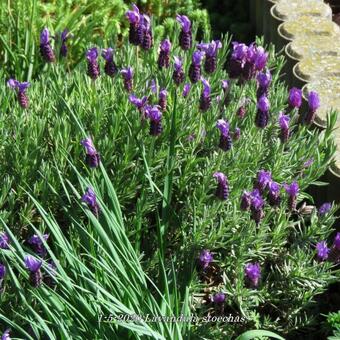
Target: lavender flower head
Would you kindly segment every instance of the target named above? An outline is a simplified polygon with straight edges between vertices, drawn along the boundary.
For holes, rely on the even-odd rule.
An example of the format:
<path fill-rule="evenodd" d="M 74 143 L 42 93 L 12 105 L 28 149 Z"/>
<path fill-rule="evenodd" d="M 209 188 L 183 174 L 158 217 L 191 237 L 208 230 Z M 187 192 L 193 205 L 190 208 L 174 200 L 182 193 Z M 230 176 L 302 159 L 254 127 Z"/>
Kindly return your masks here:
<path fill-rule="evenodd" d="M 206 269 L 213 260 L 213 256 L 209 250 L 203 250 L 200 255 L 199 258 L 199 262 L 202 268 L 205 269 Z"/>
<path fill-rule="evenodd" d="M 265 67 L 267 63 L 268 59 L 268 54 L 269 53 L 265 52 L 264 48 L 260 46 L 256 48 L 256 53 L 254 59 L 256 71 L 262 71 Z"/>
<path fill-rule="evenodd" d="M 289 137 L 289 127 L 290 117 L 281 112 L 279 116 L 280 135 L 280 139 L 282 143 L 284 143 L 288 141 Z"/>
<path fill-rule="evenodd" d="M 192 62 L 189 68 L 189 77 L 192 83 L 196 83 L 200 80 L 201 76 L 201 62 L 204 56 L 204 53 L 200 51 L 195 51 L 192 56 Z"/>
<path fill-rule="evenodd" d="M 60 56 L 62 57 L 66 57 L 68 52 L 68 49 L 66 43 L 69 38 L 73 37 L 73 34 L 69 33 L 68 29 L 64 29 L 64 30 L 60 35 L 61 42 L 60 51 Z"/>
<path fill-rule="evenodd" d="M 263 97 L 260 97 L 257 103 L 257 107 L 258 109 L 256 115 L 255 122 L 256 126 L 260 128 L 264 128 L 268 125 L 269 119 L 269 114 L 270 104 L 268 98 L 265 96 L 261 96 Z"/>
<path fill-rule="evenodd" d="M 291 88 L 289 92 L 288 103 L 290 108 L 292 109 L 296 108 L 298 109 L 301 107 L 302 103 L 302 90 L 294 87 L 292 88 Z"/>
<path fill-rule="evenodd" d="M 296 208 L 296 204 L 297 196 L 299 191 L 299 187 L 297 182 L 295 181 L 289 185 L 285 184 L 284 183 L 284 187 L 286 191 L 289 196 L 289 200 L 288 203 L 290 211 L 291 210 L 295 210 Z"/>
<path fill-rule="evenodd" d="M 202 112 L 206 112 L 209 108 L 211 104 L 211 99 L 210 95 L 211 93 L 211 89 L 210 85 L 208 81 L 202 77 L 201 79 L 203 86 L 203 90 L 200 99 L 200 109 Z"/>
<path fill-rule="evenodd" d="M 223 293 L 216 293 L 213 297 L 213 302 L 216 304 L 223 304 L 225 301 L 225 294 Z"/>
<path fill-rule="evenodd" d="M 105 59 L 105 63 L 104 70 L 107 75 L 111 77 L 112 77 L 118 72 L 117 67 L 113 59 L 114 52 L 113 48 L 106 48 L 108 49 L 103 49 L 102 53 L 102 57 Z"/>
<path fill-rule="evenodd" d="M 204 66 L 205 71 L 210 74 L 214 72 L 216 72 L 215 71 L 217 67 L 217 55 L 218 49 L 222 48 L 222 43 L 218 40 L 214 41 L 213 40 L 210 44 L 206 44 L 202 43 L 197 45 L 197 48 L 205 52 L 206 58 Z"/>
<path fill-rule="evenodd" d="M 25 109 L 28 108 L 29 104 L 29 100 L 27 95 L 26 92 L 27 88 L 31 85 L 29 82 L 20 82 L 14 79 L 9 79 L 7 83 L 7 86 L 17 91 L 17 99 L 19 103 L 20 106 Z"/>
<path fill-rule="evenodd" d="M 249 263 L 245 265 L 245 270 L 244 270 L 246 278 L 251 285 L 253 287 L 257 287 L 261 276 L 261 269 L 259 263 Z"/>
<path fill-rule="evenodd" d="M 270 171 L 260 170 L 257 175 L 257 180 L 255 186 L 259 191 L 261 193 L 265 192 L 264 191 L 272 180 L 272 175 Z"/>
<path fill-rule="evenodd" d="M 94 47 L 86 51 L 87 67 L 87 73 L 89 77 L 93 80 L 96 80 L 100 74 L 100 70 L 99 65 L 97 60 L 98 58 L 98 49 L 95 47 Z"/>
<path fill-rule="evenodd" d="M 242 195 L 241 196 L 241 205 L 240 203 L 241 210 L 243 210 L 245 211 L 249 209 L 251 205 L 252 196 L 250 192 L 244 191 Z"/>
<path fill-rule="evenodd" d="M 269 204 L 274 207 L 277 207 L 280 203 L 281 200 L 280 197 L 281 186 L 276 182 L 275 181 L 271 181 L 268 185 Z"/>
<path fill-rule="evenodd" d="M 152 79 L 151 81 L 150 88 L 152 92 L 156 94 L 157 92 L 157 84 L 155 79 Z"/>
<path fill-rule="evenodd" d="M 40 52 L 42 57 L 46 62 L 50 63 L 55 61 L 55 56 L 52 48 L 50 43 L 49 34 L 49 30 L 46 28 L 44 28 L 41 33 L 40 36 Z"/>
<path fill-rule="evenodd" d="M 174 59 L 174 66 L 173 79 L 175 83 L 177 86 L 181 84 L 184 80 L 185 76 L 183 69 L 183 63 L 181 58 L 175 56 Z"/>
<path fill-rule="evenodd" d="M 242 71 L 244 66 L 246 62 L 247 56 L 248 46 L 242 43 L 234 42 L 232 42 L 233 47 L 233 51 L 230 59 L 229 66 L 229 77 L 233 79 L 240 77 L 242 75 Z"/>
<path fill-rule="evenodd" d="M 163 130 L 162 124 L 161 119 L 162 121 L 162 113 L 157 106 L 150 106 L 146 108 L 146 117 L 149 118 L 150 122 L 150 135 L 155 136 L 156 136 L 160 135 Z"/>
<path fill-rule="evenodd" d="M 221 172 L 215 172 L 213 175 L 213 176 L 217 181 L 218 185 L 215 194 L 218 198 L 222 200 L 226 200 L 228 198 L 229 194 L 229 187 L 227 177 Z"/>
<path fill-rule="evenodd" d="M 219 144 L 219 149 L 220 147 L 223 151 L 227 151 L 231 149 L 232 145 L 232 139 L 230 135 L 230 126 L 228 122 L 222 119 L 219 119 L 217 122 L 216 126 L 220 131 L 221 132 Z"/>
<path fill-rule="evenodd" d="M 259 98 L 263 96 L 263 95 L 267 96 L 268 94 L 268 90 L 272 80 L 272 76 L 269 70 L 267 70 L 264 72 L 258 73 L 257 78 L 258 87 L 257 92 L 257 98 Z"/>
<path fill-rule="evenodd" d="M 89 136 L 81 141 L 81 145 L 84 146 L 84 147 L 86 151 L 86 157 L 85 162 L 90 166 L 88 167 L 94 168 L 98 167 L 100 163 L 100 156 L 96 149 L 95 148 L 92 140 Z"/>
<path fill-rule="evenodd" d="M 332 206 L 332 204 L 328 202 L 324 203 L 323 203 L 318 210 L 318 215 L 321 217 L 325 215 L 331 210 Z"/>
<path fill-rule="evenodd" d="M 6 329 L 2 336 L 1 340 L 11 340 L 9 333 L 10 333 L 10 329 Z"/>
<path fill-rule="evenodd" d="M 86 203 L 93 214 L 97 217 L 98 217 L 100 209 L 99 210 L 99 206 L 97 202 L 97 198 L 95 193 L 91 187 L 88 187 L 85 192 L 81 199 L 82 201 L 82 202 Z"/>
<path fill-rule="evenodd" d="M 308 98 L 308 106 L 309 108 L 305 118 L 305 122 L 306 124 L 310 124 L 314 122 L 315 117 L 317 109 L 320 107 L 320 100 L 318 95 L 317 92 L 313 91 L 310 91 Z"/>
<path fill-rule="evenodd" d="M 181 31 L 179 37 L 179 44 L 183 50 L 187 50 L 191 48 L 192 44 L 192 40 L 191 23 L 188 17 L 184 15 L 177 15 L 176 18 L 177 22 L 179 22 L 181 26 Z"/>
<path fill-rule="evenodd" d="M 41 257 L 42 257 L 46 255 L 46 249 L 41 238 L 45 241 L 49 238 L 49 234 L 42 234 L 40 239 L 39 235 L 34 234 L 28 239 L 28 243 L 32 246 L 35 252 L 36 253 Z"/>
<path fill-rule="evenodd" d="M 170 65 L 170 57 L 171 43 L 169 39 L 166 39 L 162 41 L 160 45 L 160 51 L 158 60 L 158 64 L 159 68 L 166 67 L 164 68 L 168 68 Z"/>
<path fill-rule="evenodd" d="M 255 189 L 251 194 L 251 207 L 250 205 L 251 211 L 251 218 L 255 221 L 256 225 L 259 225 L 264 216 L 263 207 L 265 202 L 264 201 L 258 189 Z"/>
<path fill-rule="evenodd" d="M 121 71 L 121 73 L 123 77 L 124 84 L 124 88 L 125 88 L 127 92 L 131 92 L 133 87 L 133 69 L 130 67 L 126 67 L 128 68 L 123 68 Z"/>
<path fill-rule="evenodd" d="M 182 94 L 185 99 L 187 97 L 189 93 L 191 88 L 191 84 L 190 83 L 186 83 L 188 84 L 185 84 L 183 88 L 183 92 Z"/>
<path fill-rule="evenodd" d="M 167 99 L 168 91 L 167 93 L 166 89 L 162 89 L 159 93 L 159 102 L 158 104 L 163 112 L 166 110 Z"/>
<path fill-rule="evenodd" d="M 149 16 L 144 14 L 143 17 L 143 36 L 142 43 L 141 45 L 144 50 L 148 50 L 152 47 L 153 43 L 153 38 L 151 29 L 150 18 Z"/>
<path fill-rule="evenodd" d="M 30 255 L 26 255 L 24 259 L 26 268 L 30 271 L 30 278 L 31 284 L 35 287 L 41 286 L 40 285 L 42 281 L 42 277 L 40 269 L 42 265 L 42 260 L 38 260 L 38 259 Z"/>
<path fill-rule="evenodd" d="M 6 269 L 5 264 L 4 266 L 1 262 L 0 264 L 0 285 L 1 283 L 1 282 L 4 278 L 6 274 Z"/>
<path fill-rule="evenodd" d="M 236 141 L 237 140 L 240 138 L 241 133 L 241 129 L 237 127 L 236 127 L 234 132 L 233 137 Z"/>
<path fill-rule="evenodd" d="M 0 234 L 0 249 L 9 249 L 9 245 L 10 241 L 9 235 L 5 232 L 4 232 Z"/>
<path fill-rule="evenodd" d="M 142 115 L 142 119 L 146 118 L 145 117 L 144 111 L 147 104 L 148 98 L 149 97 L 144 96 L 144 97 L 140 99 L 135 96 L 133 94 L 129 96 L 129 100 L 138 110 Z"/>
<path fill-rule="evenodd" d="M 323 261 L 327 259 L 329 254 L 330 250 L 327 246 L 327 243 L 325 241 L 321 241 L 316 244 L 317 256 L 320 261 Z"/>
<path fill-rule="evenodd" d="M 132 10 L 128 10 L 125 14 L 130 23 L 129 34 L 129 42 L 134 45 L 138 45 L 142 44 L 143 38 L 143 29 L 142 24 L 143 18 L 140 14 L 138 7 L 134 4 L 132 4 Z"/>

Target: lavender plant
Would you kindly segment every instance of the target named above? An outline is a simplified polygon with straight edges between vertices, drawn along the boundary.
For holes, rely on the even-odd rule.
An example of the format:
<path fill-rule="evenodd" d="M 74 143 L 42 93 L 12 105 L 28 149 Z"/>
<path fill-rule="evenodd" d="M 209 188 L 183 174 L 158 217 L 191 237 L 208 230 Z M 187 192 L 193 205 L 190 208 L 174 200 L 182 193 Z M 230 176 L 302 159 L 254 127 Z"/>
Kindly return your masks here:
<path fill-rule="evenodd" d="M 304 330 L 319 321 L 313 303 L 337 277 L 338 241 L 333 239 L 334 205 L 320 209 L 313 208 L 308 215 L 300 214 L 299 208 L 302 201 L 313 201 L 305 190 L 319 179 L 330 163 L 335 149 L 331 134 L 336 116 L 332 114 L 323 135 L 300 122 L 295 112 L 301 105 L 296 94 L 292 94 L 279 79 L 284 60 L 261 48 L 261 40 L 249 46 L 237 42 L 229 52 L 230 38 L 224 37 L 215 45 L 214 53 L 205 54 L 203 46 L 211 41 L 210 36 L 203 42 L 195 40 L 196 24 L 191 22 L 192 44 L 183 47 L 182 16 L 179 24 L 165 36 L 154 34 L 151 18 L 144 33 L 153 38 L 153 47 L 143 48 L 127 37 L 120 49 L 114 46 L 117 73 L 100 72 L 109 60 L 97 58 L 102 52 L 107 55 L 106 43 L 99 47 L 88 41 L 78 68 L 71 73 L 59 61 L 47 68 L 29 89 L 30 105 L 24 112 L 3 81 L 0 104 L 4 113 L 0 118 L 2 141 L 0 169 L 3 179 L 3 194 L 1 198 L 1 220 L 5 231 L 1 235 L 1 276 L 4 302 L 11 301 L 10 315 L 6 303 L 0 307 L 0 317 L 7 329 L 26 338 L 103 337 L 159 338 L 220 337 L 234 338 L 244 331 L 253 328 L 271 329 L 286 335 L 297 329 Z M 174 316 L 196 315 L 202 318 L 232 314 L 244 322 L 208 324 L 201 322 L 190 324 L 149 323 L 139 320 L 128 322 L 98 322 L 98 315 L 147 314 Z M 171 49 L 164 49 L 164 40 L 171 42 Z M 34 238 L 33 246 L 22 241 Z"/>

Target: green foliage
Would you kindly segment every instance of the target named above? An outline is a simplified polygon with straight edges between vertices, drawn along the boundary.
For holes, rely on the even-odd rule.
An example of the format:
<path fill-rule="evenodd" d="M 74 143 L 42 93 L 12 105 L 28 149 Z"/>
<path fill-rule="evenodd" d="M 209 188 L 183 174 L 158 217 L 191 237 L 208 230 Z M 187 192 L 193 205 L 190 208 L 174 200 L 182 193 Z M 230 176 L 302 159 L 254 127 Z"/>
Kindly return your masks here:
<path fill-rule="evenodd" d="M 127 33 L 128 23 L 125 17 L 125 12 L 133 1 L 113 0 L 51 0 L 46 2 L 39 0 L 17 0 L 15 1 L 0 1 L 0 61 L 6 78 L 14 77 L 21 81 L 29 81 L 40 73 L 43 66 L 39 51 L 39 34 L 44 27 L 48 27 L 53 36 L 67 28 L 75 37 L 67 42 L 71 46 L 66 67 L 73 68 L 84 58 L 84 49 L 89 44 L 119 45 Z M 150 0 L 152 1 L 143 1 L 143 9 L 150 14 L 156 14 L 157 25 L 165 18 L 174 18 L 177 13 L 187 14 L 196 20 L 203 31 L 208 31 L 210 26 L 207 11 L 199 9 L 198 1 L 168 1 L 166 5 L 161 1 Z M 57 55 L 60 46 L 55 42 L 55 50 Z M 156 30 L 162 30 L 161 24 Z"/>
<path fill-rule="evenodd" d="M 300 186 L 299 203 L 312 199 L 304 192 L 324 173 L 331 161 L 335 148 L 331 133 L 337 116 L 333 113 L 323 134 L 299 124 L 293 115 L 289 143 L 283 144 L 279 140 L 278 113 L 287 108 L 287 89 L 279 77 L 284 61 L 270 49 L 269 67 L 274 77 L 269 94 L 271 118 L 267 129 L 257 129 L 254 124 L 256 109 L 256 80 L 241 85 L 231 80 L 228 106 L 216 99 L 223 94 L 220 80 L 229 78 L 224 68 L 228 56 L 230 40 L 228 36 L 222 38 L 223 47 L 218 53 L 218 68 L 212 75 L 204 74 L 212 86 L 212 106 L 206 113 L 199 112 L 199 100 L 202 90 L 201 83 L 193 85 L 189 97 L 182 97 L 183 86 L 175 87 L 172 80 L 173 68 L 159 70 L 157 63 L 159 41 L 166 35 L 173 43 L 172 56 L 181 55 L 187 75 L 194 47 L 185 54 L 178 46 L 178 25 L 167 19 L 159 35 L 155 35 L 155 48 L 146 52 L 123 41 L 114 58 L 119 67 L 132 66 L 134 70 L 134 93 L 137 97 L 148 96 L 150 104 L 158 104 L 158 93 L 151 92 L 150 81 L 155 78 L 158 91 L 165 87 L 168 92 L 168 104 L 162 120 L 164 131 L 157 138 L 150 136 L 148 123 L 130 103 L 120 75 L 110 78 L 103 74 L 94 83 L 86 74 L 86 63 L 83 57 L 71 73 L 68 69 L 68 61 L 46 66 L 43 70 L 36 65 L 37 78 L 27 92 L 31 102 L 28 111 L 19 107 L 14 93 L 1 82 L 0 99 L 0 130 L 1 134 L 0 171 L 3 183 L 0 201 L 0 214 L 4 229 L 12 236 L 11 250 L 1 250 L 1 256 L 8 269 L 0 310 L 4 328 L 10 325 L 14 334 L 26 338 L 118 339 L 123 338 L 139 339 L 147 337 L 163 339 L 220 338 L 232 339 L 249 329 L 268 329 L 286 335 L 293 331 L 315 326 L 319 320 L 315 310 L 315 300 L 340 275 L 331 262 L 315 261 L 315 242 L 332 237 L 335 207 L 322 218 L 314 211 L 308 215 L 288 212 L 287 197 L 282 190 L 282 204 L 275 209 L 266 204 L 264 220 L 257 227 L 249 213 L 240 210 L 240 197 L 244 190 L 251 190 L 257 173 L 260 169 L 271 170 L 275 181 L 285 184 L 297 180 Z M 99 314 L 180 315 L 204 317 L 216 313 L 215 307 L 205 299 L 219 290 L 227 294 L 226 309 L 244 318 L 244 323 L 189 324 L 160 322 L 98 323 Z M 31 250 L 23 240 L 37 230 L 50 233 L 47 256 L 57 264 L 56 288 L 31 288 L 22 257 Z M 221 117 L 229 120 L 231 133 L 241 127 L 241 137 L 228 153 L 218 149 L 219 135 L 215 121 Z M 86 136 L 91 136 L 102 160 L 101 169 L 89 169 L 84 163 L 84 151 L 79 141 Z M 216 273 L 209 279 L 202 279 L 202 274 L 196 267 L 197 256 L 202 249 L 210 249 L 214 254 Z M 258 289 L 249 289 L 244 284 L 244 265 L 255 260 L 261 264 L 262 278 Z M 98 220 L 79 201 L 87 185 L 94 187 L 102 211 Z M 231 195 L 226 202 L 215 199 L 216 184 L 212 174 L 217 171 L 227 174 Z M 236 113 L 244 98 L 249 98 L 246 116 L 241 120 Z M 93 42 L 84 35 L 83 47 L 91 47 Z M 312 157 L 315 161 L 309 168 L 303 164 Z M 255 336 L 272 336 L 268 333 L 254 332 Z M 37 41 L 39 34 L 36 30 L 30 39 Z M 108 45 L 98 38 L 101 48 Z M 192 30 L 199 33 L 198 24 Z M 2 68 L 2 80 L 7 76 Z M 45 262 L 42 270 L 49 270 Z M 207 30 L 205 40 L 210 38 Z"/>

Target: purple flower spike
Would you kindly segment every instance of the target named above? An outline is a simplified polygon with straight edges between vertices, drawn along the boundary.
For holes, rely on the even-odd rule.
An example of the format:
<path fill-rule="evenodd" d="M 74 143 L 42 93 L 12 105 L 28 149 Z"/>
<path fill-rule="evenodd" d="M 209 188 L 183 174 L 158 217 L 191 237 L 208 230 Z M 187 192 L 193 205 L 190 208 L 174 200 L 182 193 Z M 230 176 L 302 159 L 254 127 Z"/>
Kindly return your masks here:
<path fill-rule="evenodd" d="M 123 77 L 124 83 L 124 88 L 125 88 L 127 92 L 131 92 L 133 87 L 133 69 L 130 67 L 128 67 L 121 70 L 121 73 Z"/>
<path fill-rule="evenodd" d="M 141 47 L 145 50 L 149 50 L 153 45 L 153 38 L 151 29 L 150 20 L 149 16 L 148 16 L 144 14 L 143 17 L 143 37 Z"/>
<path fill-rule="evenodd" d="M 49 34 L 49 30 L 46 28 L 44 28 L 40 35 L 40 52 L 42 57 L 46 62 L 51 63 L 55 61 L 55 56 L 52 48 L 50 43 Z"/>
<path fill-rule="evenodd" d="M 10 329 L 6 329 L 2 336 L 1 340 L 11 340 L 10 335 Z"/>
<path fill-rule="evenodd" d="M 88 65 L 87 72 L 88 75 L 91 79 L 96 80 L 100 74 L 100 70 L 99 65 L 97 60 L 98 58 L 98 49 L 95 47 L 94 47 L 86 51 L 86 57 Z"/>
<path fill-rule="evenodd" d="M 88 207 L 95 216 L 98 217 L 100 210 L 99 206 L 97 202 L 96 194 L 95 193 L 91 187 L 88 187 L 85 192 L 81 199 L 82 201 L 88 205 Z"/>
<path fill-rule="evenodd" d="M 96 149 L 95 148 L 92 139 L 89 137 L 88 137 L 81 141 L 81 145 L 84 146 L 84 147 L 86 151 L 86 158 L 85 162 L 90 166 L 88 167 L 94 168 L 98 167 L 100 163 L 100 156 Z"/>
<path fill-rule="evenodd" d="M 245 44 L 236 42 L 232 42 L 233 47 L 233 51 L 230 59 L 229 66 L 229 77 L 233 79 L 240 77 L 247 58 L 247 54 L 248 48 Z"/>
<path fill-rule="evenodd" d="M 208 267 L 213 260 L 213 256 L 209 250 L 203 250 L 200 255 L 199 258 L 199 262 L 202 268 L 205 269 Z"/>
<path fill-rule="evenodd" d="M 201 62 L 203 58 L 204 54 L 203 52 L 199 51 L 195 51 L 193 54 L 192 58 L 192 62 L 189 68 L 189 77 L 192 83 L 196 83 L 200 80 L 201 76 Z"/>
<path fill-rule="evenodd" d="M 200 109 L 202 112 L 206 112 L 209 108 L 211 104 L 211 96 L 210 98 L 211 89 L 210 85 L 208 81 L 202 77 L 201 81 L 202 81 L 203 86 L 203 90 L 200 99 Z"/>
<path fill-rule="evenodd" d="M 146 114 L 146 117 L 150 119 L 150 135 L 155 136 L 156 136 L 160 135 L 163 130 L 162 123 L 162 113 L 158 108 L 157 106 L 150 106 L 145 109 Z"/>
<path fill-rule="evenodd" d="M 163 112 L 166 110 L 167 100 L 167 96 L 168 94 L 166 90 L 164 89 L 162 89 L 159 94 L 159 102 L 158 104 Z"/>
<path fill-rule="evenodd" d="M 145 96 L 141 99 L 140 99 L 133 95 L 130 95 L 129 97 L 129 101 L 135 106 L 142 115 L 142 119 L 146 118 L 145 117 L 145 108 L 147 104 L 148 99 L 149 98 Z"/>
<path fill-rule="evenodd" d="M 37 287 L 41 285 L 42 279 L 42 275 L 40 269 L 42 265 L 42 260 L 39 260 L 34 257 L 30 255 L 26 255 L 24 260 L 26 268 L 30 271 L 30 278 L 31 284 L 35 287 Z"/>
<path fill-rule="evenodd" d="M 311 91 L 309 94 L 308 99 L 308 104 L 309 108 L 305 118 L 305 122 L 306 124 L 310 124 L 314 122 L 315 117 L 317 109 L 320 107 L 320 100 L 318 95 L 315 91 Z"/>
<path fill-rule="evenodd" d="M 170 57 L 171 43 L 169 39 L 166 39 L 162 41 L 160 45 L 160 51 L 158 60 L 158 64 L 159 68 L 166 67 L 164 68 L 168 68 L 170 65 Z"/>
<path fill-rule="evenodd" d="M 221 81 L 222 85 L 223 92 L 225 92 L 229 89 L 230 83 L 228 80 L 223 80 Z"/>
<path fill-rule="evenodd" d="M 213 174 L 213 177 L 217 180 L 218 184 L 215 195 L 220 199 L 223 200 L 227 200 L 227 199 L 229 195 L 229 186 L 227 178 L 224 174 L 220 172 L 217 172 Z"/>
<path fill-rule="evenodd" d="M 271 181 L 268 185 L 269 204 L 274 207 L 280 206 L 279 205 L 281 201 L 280 194 L 281 187 L 277 182 L 273 181 Z"/>
<path fill-rule="evenodd" d="M 142 44 L 143 38 L 143 18 L 140 14 L 138 7 L 134 4 L 132 6 L 132 10 L 128 10 L 125 14 L 130 23 L 129 34 L 129 42 L 134 45 L 138 45 Z"/>
<path fill-rule="evenodd" d="M 225 301 L 225 294 L 223 293 L 216 293 L 213 297 L 213 301 L 214 303 L 219 305 L 224 303 Z"/>
<path fill-rule="evenodd" d="M 257 175 L 257 180 L 255 186 L 259 191 L 262 194 L 265 190 L 269 184 L 272 180 L 272 175 L 270 171 L 260 170 Z"/>
<path fill-rule="evenodd" d="M 214 72 L 216 72 L 215 71 L 217 67 L 217 55 L 218 49 L 222 48 L 222 44 L 220 41 L 216 40 L 217 41 L 213 41 L 209 44 L 198 44 L 197 46 L 199 49 L 204 51 L 206 55 L 206 58 L 204 66 L 205 71 L 210 74 Z"/>
<path fill-rule="evenodd" d="M 257 111 L 255 121 L 256 126 L 260 128 L 264 128 L 268 125 L 269 119 L 269 114 L 270 104 L 268 98 L 265 96 L 263 96 L 259 98 L 257 105 L 258 110 Z"/>
<path fill-rule="evenodd" d="M 17 99 L 19 103 L 20 106 L 25 109 L 28 108 L 29 104 L 29 100 L 27 95 L 26 92 L 27 88 L 31 85 L 29 82 L 20 82 L 14 79 L 9 79 L 7 83 L 8 86 L 13 89 L 17 91 Z"/>
<path fill-rule="evenodd" d="M 244 191 L 241 197 L 241 205 L 240 203 L 241 210 L 243 210 L 245 211 L 249 209 L 251 205 L 252 196 L 250 192 Z"/>
<path fill-rule="evenodd" d="M 70 34 L 68 30 L 69 29 L 64 29 L 64 30 L 60 35 L 61 43 L 60 52 L 60 56 L 65 58 L 67 56 L 68 50 L 67 45 L 66 43 L 69 38 L 73 37 L 73 34 Z"/>
<path fill-rule="evenodd" d="M 262 72 L 257 75 L 258 88 L 257 91 L 257 98 L 261 98 L 263 96 L 267 96 L 268 94 L 268 90 L 272 80 L 272 76 L 269 70 L 266 70 L 266 72 Z"/>
<path fill-rule="evenodd" d="M 265 67 L 267 63 L 268 57 L 268 53 L 262 48 L 264 47 L 257 47 L 256 50 L 255 63 L 255 67 L 257 71 L 262 71 Z"/>
<path fill-rule="evenodd" d="M 116 65 L 113 59 L 113 52 L 114 52 L 113 48 L 106 48 L 108 49 L 103 49 L 102 53 L 102 57 L 105 59 L 105 63 L 104 70 L 107 75 L 111 77 L 112 77 L 116 74 L 118 70 Z"/>
<path fill-rule="evenodd" d="M 220 131 L 221 132 L 219 144 L 219 149 L 220 147 L 223 151 L 227 151 L 231 149 L 232 145 L 232 139 L 230 135 L 230 127 L 228 122 L 222 119 L 219 119 L 217 122 L 216 126 Z"/>
<path fill-rule="evenodd" d="M 288 201 L 289 208 L 291 211 L 296 210 L 297 196 L 299 191 L 299 187 L 297 182 L 296 181 L 290 184 L 291 185 L 284 184 L 284 187 L 286 191 L 289 196 L 289 203 Z"/>
<path fill-rule="evenodd" d="M 282 143 L 284 143 L 288 141 L 289 137 L 289 127 L 290 117 L 287 115 L 285 115 L 281 112 L 279 116 L 280 135 L 280 139 Z"/>
<path fill-rule="evenodd" d="M 259 263 L 249 263 L 247 264 L 246 264 L 244 272 L 247 280 L 251 287 L 255 288 L 258 286 L 259 280 L 261 277 L 261 269 Z"/>
<path fill-rule="evenodd" d="M 0 264 L 0 284 L 1 286 L 1 282 L 4 278 L 6 274 L 6 269 L 5 264 L 4 266 L 1 262 Z"/>
<path fill-rule="evenodd" d="M 188 17 L 184 15 L 176 15 L 176 20 L 180 23 L 181 27 L 181 31 L 179 37 L 179 44 L 183 50 L 187 50 L 191 48 L 192 44 L 192 40 L 191 23 Z"/>
<path fill-rule="evenodd" d="M 237 140 L 240 138 L 241 132 L 240 128 L 236 127 L 234 132 L 233 137 L 236 141 Z"/>
<path fill-rule="evenodd" d="M 189 83 L 188 83 L 184 85 L 183 92 L 182 94 L 185 99 L 187 97 L 189 93 L 191 88 L 191 84 Z"/>
<path fill-rule="evenodd" d="M 5 232 L 4 232 L 0 234 L 0 249 L 9 249 L 9 245 L 10 241 L 9 235 Z"/>
<path fill-rule="evenodd" d="M 325 261 L 328 257 L 330 250 L 327 246 L 327 243 L 325 241 L 321 241 L 316 244 L 316 247 L 318 260 L 323 261 Z"/>
<path fill-rule="evenodd" d="M 302 90 L 294 87 L 292 88 L 291 88 L 289 92 L 288 103 L 290 108 L 293 109 L 295 108 L 298 109 L 301 107 L 302 103 Z"/>
<path fill-rule="evenodd" d="M 264 216 L 263 207 L 265 202 L 264 201 L 257 189 L 256 188 L 256 192 L 255 189 L 252 193 L 251 208 L 251 216 L 254 221 L 255 221 L 256 225 L 259 225 Z"/>
<path fill-rule="evenodd" d="M 40 256 L 40 257 L 44 257 L 46 254 L 46 249 L 39 235 L 33 234 L 28 240 L 28 242 L 32 247 L 36 254 Z M 45 234 L 41 235 L 41 236 L 46 242 L 49 236 L 48 234 Z"/>
<path fill-rule="evenodd" d="M 332 204 L 328 202 L 327 202 L 323 204 L 322 204 L 318 210 L 318 215 L 321 217 L 325 215 L 331 210 L 332 206 Z"/>
<path fill-rule="evenodd" d="M 173 79 L 175 83 L 177 86 L 181 84 L 184 80 L 185 76 L 183 69 L 183 63 L 181 58 L 175 56 L 174 59 L 174 66 Z"/>

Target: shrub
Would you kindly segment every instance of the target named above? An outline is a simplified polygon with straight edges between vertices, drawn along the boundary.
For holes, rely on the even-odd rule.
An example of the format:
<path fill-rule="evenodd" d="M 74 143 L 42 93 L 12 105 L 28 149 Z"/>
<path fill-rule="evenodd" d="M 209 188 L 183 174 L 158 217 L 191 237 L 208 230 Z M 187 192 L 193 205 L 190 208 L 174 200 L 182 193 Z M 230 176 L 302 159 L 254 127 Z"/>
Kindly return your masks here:
<path fill-rule="evenodd" d="M 325 291 L 338 275 L 332 262 L 316 256 L 315 244 L 332 236 L 335 206 L 323 214 L 300 203 L 313 200 L 304 191 L 326 171 L 335 150 L 331 134 L 336 117 L 332 115 L 323 134 L 300 122 L 295 110 L 288 109 L 288 93 L 279 76 L 284 61 L 270 50 L 267 68 L 271 70 L 272 80 L 269 86 L 260 81 L 260 86 L 244 64 L 242 77 L 224 82 L 229 77 L 224 67 L 228 59 L 230 38 L 223 37 L 215 71 L 214 54 L 202 72 L 204 79 L 200 80 L 197 61 L 200 57 L 197 51 L 192 65 L 196 43 L 185 52 L 177 44 L 184 36 L 177 25 L 164 36 L 154 34 L 154 47 L 146 51 L 125 41 L 115 54 L 113 60 L 120 72 L 130 66 L 134 70 L 132 85 L 127 71 L 109 78 L 103 71 L 104 59 L 99 59 L 100 75 L 94 74 L 97 58 L 83 59 L 74 71 L 68 72 L 63 63 L 50 64 L 25 92 L 31 102 L 26 110 L 20 107 L 14 92 L 2 85 L 0 127 L 3 138 L 0 156 L 3 185 L 1 220 L 11 240 L 9 249 L 0 250 L 7 270 L 0 318 L 16 332 L 27 338 L 80 338 L 121 337 L 187 338 L 191 336 L 232 338 L 249 328 L 273 329 L 284 334 L 316 325 L 318 316 L 313 308 L 315 297 Z M 101 313 L 117 316 L 121 314 L 196 315 L 200 317 L 236 315 L 243 319 L 243 323 L 180 324 L 135 322 L 125 323 L 97 323 Z M 41 270 L 29 273 L 24 266 L 24 256 L 34 250 L 24 239 L 36 233 L 47 251 Z M 158 45 L 165 36 L 172 42 L 171 67 L 158 69 Z M 173 66 L 174 55 L 182 58 L 185 81 L 176 87 L 173 78 L 180 79 Z M 146 95 L 149 105 L 162 104 L 162 117 L 159 108 L 153 106 L 138 110 L 132 103 L 131 93 L 140 98 Z M 89 185 L 98 197 L 88 197 L 82 205 L 79 199 Z M 250 212 L 243 190 L 252 191 L 254 184 L 262 193 L 252 192 Z M 281 113 L 285 108 L 291 119 L 288 134 Z M 40 272 L 47 281 L 36 289 L 28 281 L 39 282 Z M 188 94 L 183 97 L 183 90 L 190 78 L 193 83 Z M 166 104 L 158 99 L 162 88 L 167 90 Z M 86 139 L 86 161 L 81 140 L 91 136 L 93 145 Z M 207 252 L 199 262 L 198 258 L 204 248 L 212 254 L 213 263 Z M 228 70 L 235 72 L 239 64 L 234 59 Z M 287 187 L 275 191 L 274 181 Z M 300 189 L 297 195 L 293 194 L 294 181 Z M 42 237 L 44 232 L 50 235 L 47 243 Z M 50 259 L 56 264 L 56 274 L 51 266 Z M 194 39 L 197 28 L 193 26 Z M 133 92 L 126 91 L 131 85 Z"/>

